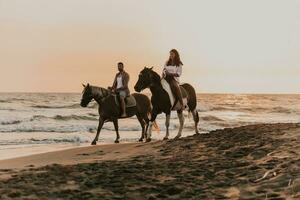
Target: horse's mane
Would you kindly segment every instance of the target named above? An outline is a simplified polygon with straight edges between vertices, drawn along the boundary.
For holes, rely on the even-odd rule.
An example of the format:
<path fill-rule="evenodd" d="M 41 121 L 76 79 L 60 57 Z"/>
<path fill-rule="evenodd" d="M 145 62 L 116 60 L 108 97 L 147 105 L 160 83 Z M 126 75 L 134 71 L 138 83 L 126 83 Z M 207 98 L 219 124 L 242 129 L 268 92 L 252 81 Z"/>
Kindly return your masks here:
<path fill-rule="evenodd" d="M 90 85 L 90 87 L 91 87 L 93 91 L 108 91 L 108 90 L 102 87 L 101 87 Z"/>
<path fill-rule="evenodd" d="M 161 79 L 160 75 L 151 68 L 148 68 L 151 74 L 154 81 L 160 84 L 161 84 Z"/>
<path fill-rule="evenodd" d="M 89 86 L 89 89 L 90 87 L 91 92 L 95 95 L 99 97 L 104 97 L 109 95 L 110 93 L 108 89 L 101 87 L 90 85 L 84 89 L 83 94 Z"/>

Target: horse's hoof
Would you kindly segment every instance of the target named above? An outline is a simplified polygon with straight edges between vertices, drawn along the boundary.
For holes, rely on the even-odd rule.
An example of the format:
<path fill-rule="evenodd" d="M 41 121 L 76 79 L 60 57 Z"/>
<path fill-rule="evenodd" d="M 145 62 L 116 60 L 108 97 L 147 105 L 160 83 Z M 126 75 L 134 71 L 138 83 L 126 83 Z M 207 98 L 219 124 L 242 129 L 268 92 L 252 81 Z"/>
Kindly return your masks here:
<path fill-rule="evenodd" d="M 176 136 L 174 139 L 176 140 L 180 138 L 182 136 L 180 135 L 181 136 Z"/>
<path fill-rule="evenodd" d="M 94 141 L 90 144 L 92 145 L 96 145 L 97 143 L 98 142 Z"/>
<path fill-rule="evenodd" d="M 114 144 L 115 143 L 119 143 L 119 140 L 115 140 Z"/>
<path fill-rule="evenodd" d="M 163 140 L 168 140 L 168 137 L 164 137 Z"/>
<path fill-rule="evenodd" d="M 147 142 L 151 142 L 151 138 L 147 138 L 146 141 Z"/>
<path fill-rule="evenodd" d="M 143 142 L 143 138 L 141 138 L 137 141 L 142 142 Z"/>

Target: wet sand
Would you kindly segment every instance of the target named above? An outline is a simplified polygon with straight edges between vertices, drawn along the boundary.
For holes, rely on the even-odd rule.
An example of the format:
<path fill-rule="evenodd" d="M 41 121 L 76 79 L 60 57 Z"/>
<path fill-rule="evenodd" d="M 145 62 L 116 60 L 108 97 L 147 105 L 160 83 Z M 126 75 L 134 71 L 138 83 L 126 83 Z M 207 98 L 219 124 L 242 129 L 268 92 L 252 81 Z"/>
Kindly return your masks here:
<path fill-rule="evenodd" d="M 161 141 L 149 143 L 136 143 L 92 146 L 65 150 L 0 161 L 0 199 L 164 199 L 252 199 L 300 199 L 300 124 L 261 124 L 213 131 L 208 134 L 195 135 L 177 140 Z"/>

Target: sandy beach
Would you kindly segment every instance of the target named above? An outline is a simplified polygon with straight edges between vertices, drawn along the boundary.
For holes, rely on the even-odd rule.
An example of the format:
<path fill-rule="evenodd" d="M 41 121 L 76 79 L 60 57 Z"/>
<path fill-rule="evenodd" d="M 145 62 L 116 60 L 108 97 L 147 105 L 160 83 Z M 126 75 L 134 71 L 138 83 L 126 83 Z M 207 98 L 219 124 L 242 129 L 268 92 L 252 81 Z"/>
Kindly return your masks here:
<path fill-rule="evenodd" d="M 69 149 L 0 161 L 0 199 L 7 199 L 154 199 L 161 199 L 165 198 L 172 199 L 300 199 L 300 124 L 260 124 L 212 131 L 208 134 L 203 134 L 186 137 L 178 140 L 160 141 L 148 143 L 132 143 L 101 145 Z"/>

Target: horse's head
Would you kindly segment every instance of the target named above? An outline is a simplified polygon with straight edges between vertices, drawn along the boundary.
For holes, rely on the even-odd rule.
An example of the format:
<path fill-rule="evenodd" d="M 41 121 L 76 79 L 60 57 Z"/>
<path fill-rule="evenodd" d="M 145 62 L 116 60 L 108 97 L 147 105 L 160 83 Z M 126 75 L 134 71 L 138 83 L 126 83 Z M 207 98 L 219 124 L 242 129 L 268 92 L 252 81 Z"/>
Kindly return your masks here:
<path fill-rule="evenodd" d="M 158 75 L 151 69 L 153 68 L 148 68 L 146 67 L 140 72 L 138 80 L 134 88 L 136 92 L 140 92 L 145 89 L 150 87 L 153 82 L 153 79 L 155 75 Z"/>
<path fill-rule="evenodd" d="M 87 106 L 91 101 L 93 98 L 92 89 L 90 85 L 89 84 L 85 85 L 83 83 L 84 90 L 83 88 L 81 103 L 79 104 L 83 107 L 87 107 Z"/>

